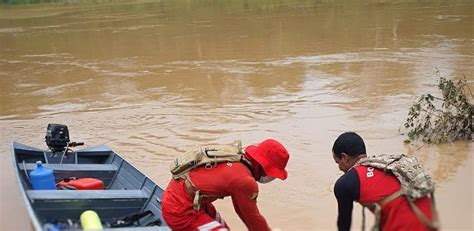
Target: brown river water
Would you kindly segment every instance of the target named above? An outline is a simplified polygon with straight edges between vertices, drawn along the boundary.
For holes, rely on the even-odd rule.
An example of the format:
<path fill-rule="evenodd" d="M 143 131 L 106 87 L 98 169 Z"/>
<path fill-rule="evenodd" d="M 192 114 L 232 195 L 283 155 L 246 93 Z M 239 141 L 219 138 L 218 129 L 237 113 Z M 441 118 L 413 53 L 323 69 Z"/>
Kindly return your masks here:
<path fill-rule="evenodd" d="M 474 1 L 300 1 L 172 0 L 152 2 L 74 1 L 50 4 L 10 5 L 0 4 L 0 162 L 1 171 L 0 230 L 29 230 L 31 226 L 11 168 L 10 145 L 13 140 L 45 149 L 44 136 L 48 122 L 67 124 L 73 141 L 84 141 L 87 146 L 106 144 L 119 153 L 164 188 L 169 180 L 169 163 L 176 155 L 194 145 L 206 143 L 230 143 L 240 138 L 244 144 L 256 143 L 270 136 L 279 140 L 290 150 L 289 179 L 260 186 L 259 207 L 272 228 L 283 230 L 336 230 L 337 205 L 333 193 L 333 184 L 341 174 L 332 158 L 331 148 L 336 136 L 345 131 L 356 131 L 365 138 L 368 153 L 408 153 L 417 155 L 432 175 L 437 185 L 436 197 L 443 230 L 473 230 L 474 205 L 473 194 L 473 162 L 474 146 L 472 140 L 439 145 L 405 144 L 402 126 L 410 105 L 423 93 L 437 93 L 437 71 L 448 78 L 459 79 L 464 75 L 470 86 L 474 90 Z M 217 202 L 217 206 L 234 231 L 246 229 L 233 210 L 230 199 Z M 361 207 L 355 205 L 352 229 L 360 230 Z"/>

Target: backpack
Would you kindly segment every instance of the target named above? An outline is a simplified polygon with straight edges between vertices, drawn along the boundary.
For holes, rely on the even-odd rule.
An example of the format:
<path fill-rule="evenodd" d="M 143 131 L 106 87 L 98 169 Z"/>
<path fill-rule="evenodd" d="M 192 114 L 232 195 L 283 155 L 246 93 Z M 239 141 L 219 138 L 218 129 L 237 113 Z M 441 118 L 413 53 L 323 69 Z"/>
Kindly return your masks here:
<path fill-rule="evenodd" d="M 171 165 L 170 170 L 174 179 L 182 178 L 190 171 L 205 164 L 205 168 L 212 168 L 212 166 L 222 162 L 237 162 L 242 158 L 243 152 L 241 141 L 236 141 L 236 144 L 232 145 L 224 145 L 202 146 L 198 146 L 191 149 L 174 159 Z"/>
<path fill-rule="evenodd" d="M 363 160 L 357 164 L 360 165 L 380 169 L 387 173 L 395 176 L 400 183 L 400 190 L 385 198 L 371 205 L 362 205 L 365 207 L 363 208 L 372 206 L 376 217 L 374 227 L 373 225 L 372 230 L 380 230 L 380 214 L 382 205 L 383 205 L 401 196 L 405 196 L 411 208 L 417 217 L 428 227 L 432 229 L 438 229 L 437 213 L 434 198 L 434 184 L 430 176 L 423 168 L 415 156 L 407 156 L 403 154 L 395 155 L 381 154 L 383 155 L 373 156 Z M 430 222 L 414 203 L 418 199 L 425 197 L 425 196 L 430 195 L 433 216 Z M 365 227 L 365 215 L 363 209 L 363 230 Z"/>
<path fill-rule="evenodd" d="M 204 196 L 196 186 L 191 182 L 189 175 L 190 171 L 202 166 L 207 169 L 211 169 L 219 163 L 226 162 L 237 162 L 241 161 L 244 153 L 242 147 L 241 141 L 237 141 L 232 145 L 223 145 L 201 146 L 195 147 L 187 151 L 173 160 L 170 167 L 170 171 L 172 174 L 172 178 L 176 180 L 183 179 L 185 180 L 186 189 L 193 199 L 193 208 L 199 211 L 201 198 Z"/>

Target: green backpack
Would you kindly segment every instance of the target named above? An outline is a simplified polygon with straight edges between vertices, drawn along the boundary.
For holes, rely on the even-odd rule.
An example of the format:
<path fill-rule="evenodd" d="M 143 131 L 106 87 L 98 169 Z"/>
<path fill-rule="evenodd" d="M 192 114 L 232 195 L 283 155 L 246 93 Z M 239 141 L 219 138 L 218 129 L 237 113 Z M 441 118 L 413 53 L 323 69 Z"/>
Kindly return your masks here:
<path fill-rule="evenodd" d="M 407 156 L 403 154 L 395 155 L 381 154 L 383 155 L 373 156 L 363 160 L 357 164 L 360 165 L 380 169 L 387 173 L 395 176 L 399 181 L 401 187 L 399 191 L 373 204 L 362 206 L 374 208 L 376 219 L 372 230 L 380 230 L 380 214 L 382 205 L 383 205 L 401 196 L 405 196 L 411 208 L 419 219 L 428 227 L 432 229 L 436 229 L 439 227 L 437 213 L 434 198 L 434 184 L 430 176 L 425 171 L 415 156 Z M 414 201 L 424 197 L 430 194 L 433 214 L 433 218 L 430 222 L 414 203 Z M 363 224 L 362 229 L 365 230 L 365 215 L 363 209 Z"/>
<path fill-rule="evenodd" d="M 194 210 L 199 210 L 201 200 L 204 196 L 196 186 L 190 181 L 189 172 L 192 170 L 202 166 L 207 169 L 210 169 L 219 163 L 226 162 L 237 162 L 241 161 L 244 153 L 242 146 L 241 141 L 237 141 L 232 145 L 221 145 L 199 146 L 192 148 L 176 158 L 175 158 L 170 167 L 170 171 L 174 180 L 184 179 L 186 188 L 189 194 L 194 198 L 193 204 Z"/>

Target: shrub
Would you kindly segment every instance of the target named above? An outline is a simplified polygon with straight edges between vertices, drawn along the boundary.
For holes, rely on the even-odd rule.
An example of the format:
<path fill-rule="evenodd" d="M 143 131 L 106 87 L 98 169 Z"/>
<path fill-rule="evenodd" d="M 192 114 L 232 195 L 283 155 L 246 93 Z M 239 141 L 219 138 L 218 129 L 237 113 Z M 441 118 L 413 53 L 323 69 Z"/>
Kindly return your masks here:
<path fill-rule="evenodd" d="M 457 82 L 444 78 L 437 72 L 439 80 L 438 87 L 441 92 L 441 96 L 437 97 L 431 94 L 424 94 L 410 107 L 404 127 L 409 130 L 407 142 L 420 138 L 423 142 L 430 143 L 437 143 L 450 142 L 456 140 L 462 140 L 471 139 L 473 131 L 472 123 L 473 107 L 469 102 L 467 95 L 469 92 L 472 98 L 472 93 L 469 88 L 465 77 Z"/>

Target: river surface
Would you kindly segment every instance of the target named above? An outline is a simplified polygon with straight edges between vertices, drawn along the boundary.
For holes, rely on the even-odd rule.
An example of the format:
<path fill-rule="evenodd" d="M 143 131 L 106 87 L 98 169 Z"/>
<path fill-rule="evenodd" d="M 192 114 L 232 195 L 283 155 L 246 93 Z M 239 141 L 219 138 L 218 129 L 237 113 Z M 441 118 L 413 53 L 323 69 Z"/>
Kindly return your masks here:
<path fill-rule="evenodd" d="M 269 136 L 279 140 L 289 149 L 288 179 L 260 186 L 259 207 L 272 228 L 283 230 L 336 230 L 337 205 L 333 193 L 333 184 L 341 174 L 333 160 L 331 150 L 333 142 L 341 132 L 356 131 L 365 139 L 368 153 L 408 153 L 417 155 L 432 175 L 437 185 L 436 197 L 443 230 L 473 230 L 473 165 L 474 143 L 468 141 L 439 145 L 405 144 L 402 126 L 410 105 L 423 93 L 437 93 L 437 70 L 443 76 L 454 79 L 466 78 L 470 86 L 474 90 L 474 1 L 295 1 L 179 0 L 151 2 L 69 1 L 54 4 L 0 5 L 0 150 L 1 172 L 0 230 L 29 230 L 30 224 L 12 171 L 9 145 L 13 140 L 45 149 L 44 136 L 48 122 L 67 124 L 73 141 L 84 141 L 87 146 L 106 144 L 122 155 L 164 188 L 170 177 L 168 166 L 173 158 L 191 146 L 207 143 L 229 143 L 239 139 L 245 144 L 257 143 Z M 233 210 L 230 199 L 217 202 L 217 206 L 234 231 L 246 229 Z M 359 230 L 361 207 L 356 204 L 352 229 Z"/>

